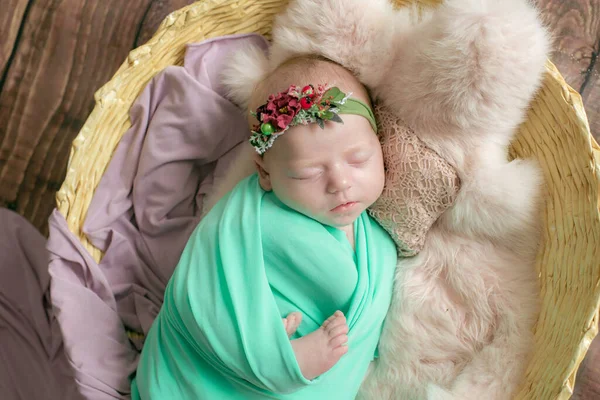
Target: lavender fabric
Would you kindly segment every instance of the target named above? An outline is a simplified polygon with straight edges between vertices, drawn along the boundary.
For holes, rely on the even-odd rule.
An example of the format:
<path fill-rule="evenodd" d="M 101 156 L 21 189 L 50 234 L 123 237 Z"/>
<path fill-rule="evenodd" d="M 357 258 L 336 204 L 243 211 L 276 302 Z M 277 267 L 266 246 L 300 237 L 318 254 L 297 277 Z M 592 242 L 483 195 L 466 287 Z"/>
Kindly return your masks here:
<path fill-rule="evenodd" d="M 215 179 L 221 176 L 242 142 L 249 134 L 242 110 L 225 98 L 218 76 L 228 53 L 248 44 L 260 45 L 266 50 L 267 42 L 259 35 L 238 35 L 219 38 L 188 46 L 183 67 L 170 66 L 155 77 L 144 90 L 130 111 L 132 126 L 121 140 L 92 200 L 83 229 L 93 244 L 106 254 L 98 265 L 69 231 L 62 215 L 55 210 L 50 219 L 50 237 L 48 243 L 52 306 L 64 338 L 65 353 L 74 372 L 79 392 L 87 399 L 129 399 L 131 373 L 135 371 L 142 343 L 130 339 L 126 330 L 147 333 L 162 303 L 164 290 L 189 236 L 199 221 L 203 197 L 210 189 Z"/>
<path fill-rule="evenodd" d="M 45 248 L 45 238 L 22 217 L 11 211 L 0 208 L 0 400 L 32 400 L 80 399 L 73 377 L 73 372 L 65 356 L 60 330 L 51 308 L 49 298 L 48 254 Z"/>

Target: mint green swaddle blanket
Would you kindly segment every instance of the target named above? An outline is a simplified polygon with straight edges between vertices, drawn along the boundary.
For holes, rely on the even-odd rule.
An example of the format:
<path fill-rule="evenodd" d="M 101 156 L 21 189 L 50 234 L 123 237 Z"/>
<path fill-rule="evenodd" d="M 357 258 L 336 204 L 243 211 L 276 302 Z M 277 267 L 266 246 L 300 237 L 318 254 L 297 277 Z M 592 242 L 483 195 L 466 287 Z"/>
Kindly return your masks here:
<path fill-rule="evenodd" d="M 255 174 L 240 183 L 207 214 L 192 234 L 166 289 L 163 306 L 148 334 L 132 386 L 132 399 L 354 399 L 375 353 L 383 322 L 391 300 L 392 284 L 397 258 L 396 248 L 388 234 L 364 211 L 354 224 L 356 251 L 352 249 L 343 231 L 324 225 L 287 207 L 272 193 L 261 190 Z M 311 333 L 338 309 L 345 313 L 349 329 L 349 350 L 331 370 L 312 381 L 306 380 L 301 373 L 281 319 L 292 311 L 302 312 L 303 320 L 294 338 Z"/>

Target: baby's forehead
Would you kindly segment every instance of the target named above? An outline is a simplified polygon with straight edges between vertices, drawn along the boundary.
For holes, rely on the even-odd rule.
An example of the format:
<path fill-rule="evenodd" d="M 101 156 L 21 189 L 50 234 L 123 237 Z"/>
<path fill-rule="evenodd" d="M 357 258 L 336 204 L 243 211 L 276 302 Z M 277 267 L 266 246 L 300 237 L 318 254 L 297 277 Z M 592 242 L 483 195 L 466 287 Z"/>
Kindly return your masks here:
<path fill-rule="evenodd" d="M 353 118 L 361 122 L 359 126 L 351 121 L 347 124 L 338 125 L 332 122 L 326 123 L 324 130 L 316 124 L 294 127 L 277 139 L 271 149 L 266 152 L 276 154 L 275 159 L 282 164 L 292 164 L 318 162 L 343 155 L 350 155 L 361 150 L 369 150 L 374 146 L 379 146 L 379 142 L 366 119 L 362 121 L 363 117 L 351 115 L 342 115 L 342 118 L 349 119 Z M 353 125 L 352 130 L 347 127 Z"/>

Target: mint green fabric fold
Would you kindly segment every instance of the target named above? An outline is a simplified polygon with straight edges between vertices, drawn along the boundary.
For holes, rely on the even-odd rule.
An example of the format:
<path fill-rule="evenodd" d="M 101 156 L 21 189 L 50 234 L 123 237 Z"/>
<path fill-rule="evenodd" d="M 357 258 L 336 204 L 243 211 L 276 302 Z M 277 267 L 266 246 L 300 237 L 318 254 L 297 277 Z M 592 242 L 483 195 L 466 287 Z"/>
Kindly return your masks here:
<path fill-rule="evenodd" d="M 341 230 L 326 226 L 287 207 L 272 193 L 261 190 L 256 174 L 243 181 L 209 212 L 194 231 L 167 286 L 163 305 L 147 336 L 132 387 L 132 399 L 353 399 L 375 354 L 382 326 L 391 298 L 393 276 L 397 258 L 394 243 L 385 231 L 364 212 L 355 223 L 355 252 Z M 337 308 L 345 312 L 349 327 L 349 350 L 331 370 L 311 382 L 303 377 L 281 320 L 288 312 L 301 311 L 303 319 L 295 338 L 316 330 Z"/>

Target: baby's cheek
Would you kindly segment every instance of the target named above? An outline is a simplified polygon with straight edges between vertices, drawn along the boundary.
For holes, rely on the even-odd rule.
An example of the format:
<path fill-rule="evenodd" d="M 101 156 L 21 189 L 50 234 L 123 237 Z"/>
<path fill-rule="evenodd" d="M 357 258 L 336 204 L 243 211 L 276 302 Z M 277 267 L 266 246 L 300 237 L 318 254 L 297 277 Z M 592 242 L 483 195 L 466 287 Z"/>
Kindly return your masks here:
<path fill-rule="evenodd" d="M 381 190 L 382 191 L 385 184 L 385 168 L 382 154 L 380 154 L 380 161 L 377 165 L 377 172 L 376 172 L 378 179 L 380 189 L 379 194 L 381 194 Z"/>
<path fill-rule="evenodd" d="M 321 197 L 316 193 L 309 191 L 305 191 L 299 196 L 299 200 L 301 204 L 301 206 L 305 211 L 305 213 L 310 214 L 311 217 L 315 217 L 323 211 L 321 210 L 322 206 L 319 201 Z"/>
<path fill-rule="evenodd" d="M 306 187 L 296 187 L 288 188 L 286 195 L 286 199 L 282 201 L 289 207 L 309 216 L 314 217 L 319 213 L 318 201 L 319 197 L 312 188 L 304 186 Z"/>
<path fill-rule="evenodd" d="M 385 171 L 382 169 L 378 175 L 378 181 L 377 190 L 377 196 L 375 197 L 379 197 L 383 191 L 383 189 L 385 185 Z"/>
<path fill-rule="evenodd" d="M 381 194 L 383 190 L 385 182 L 385 172 L 383 166 L 375 165 L 366 173 L 365 180 L 366 189 L 368 193 L 368 197 L 374 202 Z"/>

